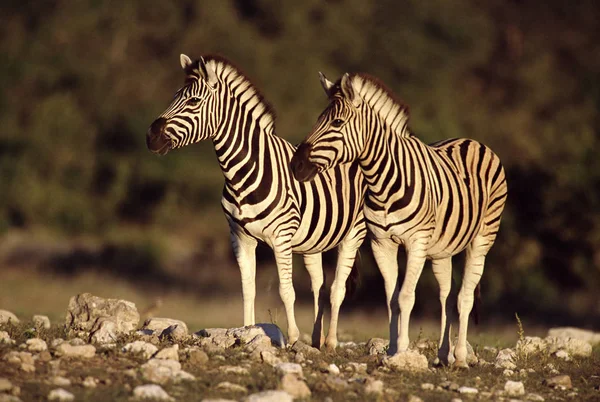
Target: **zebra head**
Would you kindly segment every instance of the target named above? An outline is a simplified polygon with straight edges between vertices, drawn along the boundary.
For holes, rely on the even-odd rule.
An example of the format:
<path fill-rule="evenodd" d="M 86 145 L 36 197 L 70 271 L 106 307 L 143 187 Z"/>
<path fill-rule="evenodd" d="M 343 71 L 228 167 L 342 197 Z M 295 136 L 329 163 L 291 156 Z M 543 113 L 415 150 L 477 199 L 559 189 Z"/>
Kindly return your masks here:
<path fill-rule="evenodd" d="M 220 82 L 214 69 L 214 64 L 208 63 L 202 58 L 194 62 L 186 55 L 180 54 L 180 64 L 186 75 L 185 85 L 177 91 L 173 100 L 169 106 L 151 125 L 147 132 L 146 141 L 148 149 L 154 153 L 162 155 L 173 149 L 185 146 L 203 140 L 211 138 L 214 133 L 217 124 L 215 110 L 218 97 L 216 95 Z"/>
<path fill-rule="evenodd" d="M 359 157 L 364 144 L 363 133 L 358 123 L 358 119 L 363 101 L 358 92 L 354 87 L 350 76 L 347 72 L 335 83 L 328 80 L 323 74 L 319 72 L 321 84 L 330 100 L 330 104 L 319 117 L 312 131 L 298 147 L 292 159 L 291 166 L 294 177 L 300 181 L 308 181 L 313 179 L 316 174 L 341 164 L 353 161 Z"/>

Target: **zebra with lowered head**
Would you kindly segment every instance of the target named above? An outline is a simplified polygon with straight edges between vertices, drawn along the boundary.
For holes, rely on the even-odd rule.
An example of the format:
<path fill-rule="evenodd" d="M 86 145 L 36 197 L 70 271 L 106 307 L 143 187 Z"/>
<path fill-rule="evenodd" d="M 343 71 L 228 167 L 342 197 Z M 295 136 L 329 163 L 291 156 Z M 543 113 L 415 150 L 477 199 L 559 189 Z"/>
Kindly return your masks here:
<path fill-rule="evenodd" d="M 431 259 L 434 274 L 439 284 L 442 309 L 441 329 L 438 357 L 445 365 L 453 359 L 450 343 L 450 325 L 446 303 L 451 287 L 451 257 L 466 249 L 466 261 L 461 288 L 458 296 L 459 330 L 457 345 L 454 351 L 455 365 L 466 368 L 467 347 L 466 343 L 468 318 L 473 306 L 474 293 L 483 272 L 485 257 L 496 238 L 507 195 L 505 173 L 498 157 L 486 146 L 470 139 L 452 139 L 427 145 L 411 134 L 408 128 L 408 107 L 396 99 L 390 90 L 376 78 L 362 74 L 346 74 L 334 84 L 321 75 L 321 82 L 331 102 L 318 119 L 312 131 L 296 151 L 292 164 L 293 175 L 299 180 L 305 182 L 330 169 L 359 161 L 368 187 L 365 203 L 365 219 L 372 235 L 372 251 L 384 280 L 390 324 L 390 353 L 407 350 L 409 343 L 409 319 L 415 298 L 415 289 L 426 259 Z M 408 257 L 403 285 L 398 289 L 398 247 L 403 245 Z"/>
<path fill-rule="evenodd" d="M 322 295 L 324 280 L 321 253 L 338 246 L 338 258 L 335 276 L 331 289 L 331 316 L 329 330 L 325 345 L 335 347 L 337 343 L 337 325 L 339 310 L 345 295 L 345 283 L 351 272 L 356 254 L 366 234 L 363 208 L 365 185 L 358 163 L 348 164 L 316 176 L 312 183 L 301 183 L 293 179 L 289 166 L 295 149 L 289 142 L 275 135 L 275 115 L 270 106 L 255 86 L 230 61 L 218 56 L 207 56 L 193 62 L 187 55 L 180 55 L 180 62 L 186 76 L 185 85 L 179 89 L 170 105 L 152 124 L 147 133 L 147 146 L 152 152 L 163 155 L 171 150 L 204 140 L 212 140 L 225 181 L 222 197 L 222 206 L 229 224 L 233 249 L 241 272 L 244 313 L 244 325 L 256 324 L 254 311 L 256 259 L 255 250 L 259 241 L 266 243 L 273 250 L 279 278 L 279 292 L 286 310 L 289 343 L 295 342 L 300 337 L 294 314 L 295 293 L 292 282 L 292 252 L 301 253 L 310 276 L 315 306 L 315 317 L 312 342 L 318 348 L 323 341 L 322 317 L 323 309 Z"/>

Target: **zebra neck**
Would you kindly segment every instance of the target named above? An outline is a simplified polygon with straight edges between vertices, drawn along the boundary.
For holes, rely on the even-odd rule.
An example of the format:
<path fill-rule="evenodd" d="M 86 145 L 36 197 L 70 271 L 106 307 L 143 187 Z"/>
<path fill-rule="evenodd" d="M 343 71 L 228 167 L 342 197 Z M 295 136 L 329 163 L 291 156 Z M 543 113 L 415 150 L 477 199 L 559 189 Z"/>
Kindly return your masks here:
<path fill-rule="evenodd" d="M 227 183 L 236 183 L 241 181 L 260 165 L 267 154 L 273 139 L 273 120 L 271 116 L 267 116 L 263 111 L 258 114 L 256 109 L 252 109 L 244 114 L 240 113 L 232 113 L 230 117 L 226 118 L 223 125 L 213 138 L 216 155 Z M 238 112 L 242 112 L 245 108 L 240 108 Z"/>
<path fill-rule="evenodd" d="M 408 157 L 408 139 L 397 135 L 390 135 L 390 133 L 378 133 L 378 135 L 372 135 L 370 141 L 365 146 L 366 153 L 361 157 L 360 162 L 369 190 L 367 198 L 367 205 L 373 209 L 383 209 L 390 202 L 390 194 L 394 193 L 399 194 L 410 190 L 409 178 L 405 173 L 409 174 L 410 172 L 402 168 L 402 164 L 411 164 L 411 158 Z"/>

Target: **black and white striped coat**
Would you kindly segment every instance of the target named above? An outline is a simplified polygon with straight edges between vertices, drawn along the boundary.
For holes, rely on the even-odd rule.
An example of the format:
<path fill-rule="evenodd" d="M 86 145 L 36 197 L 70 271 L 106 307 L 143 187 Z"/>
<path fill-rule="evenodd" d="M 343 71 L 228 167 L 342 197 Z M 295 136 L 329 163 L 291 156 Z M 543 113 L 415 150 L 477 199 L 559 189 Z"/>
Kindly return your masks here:
<path fill-rule="evenodd" d="M 292 251 L 303 254 L 306 267 L 310 275 L 315 304 L 315 326 L 313 332 L 313 344 L 318 347 L 323 342 L 321 293 L 324 280 L 321 259 L 322 252 L 338 246 L 338 261 L 331 293 L 332 314 L 326 345 L 335 347 L 337 340 L 337 324 L 339 309 L 345 294 L 345 282 L 351 271 L 357 251 L 366 234 L 363 207 L 365 186 L 358 163 L 349 164 L 319 175 L 310 183 L 300 183 L 293 179 L 289 165 L 295 149 L 290 143 L 274 134 L 274 112 L 253 84 L 226 59 L 216 56 L 208 56 L 193 62 L 188 56 L 181 55 L 181 65 L 186 75 L 186 83 L 176 94 L 171 104 L 153 123 L 147 133 L 147 144 L 149 149 L 159 154 L 203 140 L 212 140 L 225 181 L 222 199 L 222 205 L 230 226 L 233 248 L 241 273 L 244 308 L 244 325 L 255 324 L 255 276 L 256 266 L 255 249 L 259 240 L 273 248 L 279 276 L 279 291 L 286 310 L 289 342 L 294 342 L 300 336 L 294 315 L 295 294 L 292 282 Z"/>
<path fill-rule="evenodd" d="M 318 173 L 359 161 L 368 186 L 365 204 L 365 216 L 369 230 L 373 233 L 372 249 L 379 268 L 384 278 L 390 323 L 390 352 L 407 350 L 409 342 L 408 332 L 410 315 L 415 299 L 415 289 L 426 259 L 431 259 L 434 273 L 440 286 L 440 300 L 442 304 L 442 326 L 438 356 L 445 363 L 452 359 L 450 348 L 450 320 L 446 320 L 446 302 L 451 286 L 451 257 L 466 249 L 466 263 L 461 290 L 458 296 L 459 322 L 458 342 L 455 351 L 456 365 L 466 367 L 466 340 L 468 317 L 473 305 L 474 291 L 483 272 L 485 257 L 495 240 L 507 194 L 505 174 L 499 159 L 488 147 L 470 139 L 451 139 L 427 146 L 408 131 L 408 109 L 376 78 L 363 74 L 346 74 L 334 84 L 321 75 L 321 82 L 331 102 L 321 115 L 312 131 L 298 149 L 293 161 L 293 170 L 296 178 L 304 181 L 312 179 Z M 397 283 L 398 272 L 397 253 L 400 245 L 406 247 L 407 265 L 404 280 L 399 290 Z"/>

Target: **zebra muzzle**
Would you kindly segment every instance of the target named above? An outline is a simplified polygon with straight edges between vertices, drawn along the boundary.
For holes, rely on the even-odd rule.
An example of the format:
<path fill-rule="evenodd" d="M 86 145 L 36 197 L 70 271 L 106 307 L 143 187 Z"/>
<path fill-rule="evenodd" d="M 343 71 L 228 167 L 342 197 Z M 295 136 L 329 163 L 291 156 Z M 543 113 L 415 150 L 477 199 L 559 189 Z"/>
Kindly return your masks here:
<path fill-rule="evenodd" d="M 149 150 L 154 153 L 161 155 L 165 155 L 171 148 L 171 140 L 168 136 L 165 131 L 167 120 L 163 118 L 157 118 L 152 124 L 148 130 L 146 136 L 146 143 Z"/>
<path fill-rule="evenodd" d="M 302 182 L 309 181 L 315 177 L 318 172 L 316 165 L 309 160 L 309 157 L 311 149 L 311 145 L 306 143 L 302 143 L 297 149 L 291 161 L 291 169 L 295 179 Z"/>

